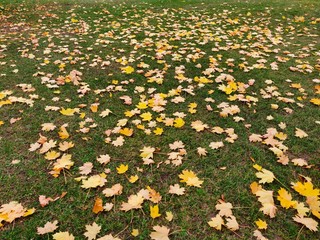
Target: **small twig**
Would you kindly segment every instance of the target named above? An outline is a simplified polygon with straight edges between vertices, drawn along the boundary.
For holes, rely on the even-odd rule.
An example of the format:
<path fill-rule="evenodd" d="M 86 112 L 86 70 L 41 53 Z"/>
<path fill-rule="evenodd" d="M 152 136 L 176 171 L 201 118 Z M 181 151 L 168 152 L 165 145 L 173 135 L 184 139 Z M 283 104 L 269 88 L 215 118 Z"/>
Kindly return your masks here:
<path fill-rule="evenodd" d="M 304 227 L 304 224 L 300 229 L 297 235 L 296 240 L 299 240 L 300 239 L 300 235 Z"/>
<path fill-rule="evenodd" d="M 89 190 L 86 195 L 84 202 L 86 202 L 87 199 L 90 192 L 90 187 Z"/>

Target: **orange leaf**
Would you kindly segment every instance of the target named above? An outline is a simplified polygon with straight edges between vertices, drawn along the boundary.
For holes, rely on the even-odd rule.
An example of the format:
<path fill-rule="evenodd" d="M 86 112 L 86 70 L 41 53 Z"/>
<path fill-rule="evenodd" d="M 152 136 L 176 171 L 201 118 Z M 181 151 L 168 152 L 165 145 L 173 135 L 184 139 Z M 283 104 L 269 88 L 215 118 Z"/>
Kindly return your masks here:
<path fill-rule="evenodd" d="M 94 206 L 92 210 L 95 214 L 97 214 L 102 211 L 103 211 L 103 200 L 101 198 L 97 197 L 95 200 Z"/>

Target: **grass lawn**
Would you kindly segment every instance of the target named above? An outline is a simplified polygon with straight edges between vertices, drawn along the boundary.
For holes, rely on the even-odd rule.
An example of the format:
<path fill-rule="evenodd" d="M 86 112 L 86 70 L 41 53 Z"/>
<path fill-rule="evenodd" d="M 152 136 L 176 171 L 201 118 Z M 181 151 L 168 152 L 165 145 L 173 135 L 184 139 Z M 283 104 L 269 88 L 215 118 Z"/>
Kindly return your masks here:
<path fill-rule="evenodd" d="M 0 6 L 0 239 L 212 239 L 320 239 L 318 223 L 320 216 L 320 142 L 320 2 L 315 0 L 288 1 L 184 0 L 101 1 L 76 0 L 2 0 Z"/>

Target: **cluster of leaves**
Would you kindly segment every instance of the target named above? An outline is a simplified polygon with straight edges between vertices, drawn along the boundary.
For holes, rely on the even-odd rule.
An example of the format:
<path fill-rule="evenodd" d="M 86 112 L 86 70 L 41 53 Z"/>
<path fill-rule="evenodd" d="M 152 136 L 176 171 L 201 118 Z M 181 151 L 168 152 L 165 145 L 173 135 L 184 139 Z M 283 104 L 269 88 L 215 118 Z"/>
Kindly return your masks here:
<path fill-rule="evenodd" d="M 0 55 L 2 59 L 10 58 L 8 52 L 14 36 L 23 42 L 18 48 L 19 58 L 38 68 L 27 77 L 32 78 L 31 83 L 26 79 L 0 92 L 0 108 L 8 110 L 13 106 L 26 106 L 39 109 L 40 114 L 47 117 L 37 127 L 38 136 L 28 143 L 30 149 L 24 150 L 46 161 L 41 171 L 46 171 L 46 164 L 50 178 L 63 178 L 77 182 L 80 191 L 84 191 L 93 203 L 88 214 L 107 216 L 111 211 L 131 217 L 131 223 L 134 215 L 139 216 L 143 215 L 150 223 L 147 230 L 134 228 L 130 231 L 105 233 L 96 220 L 85 226 L 84 236 L 88 239 L 118 239 L 139 236 L 141 231 L 147 231 L 151 239 L 166 240 L 180 227 L 172 220 L 181 218 L 166 199 L 172 199 L 183 202 L 198 190 L 210 184 L 207 175 L 200 162 L 190 160 L 190 156 L 199 159 L 210 158 L 239 142 L 271 151 L 276 160 L 273 164 L 296 167 L 298 171 L 307 171 L 317 167 L 303 157 L 294 157 L 288 141 L 292 139 L 300 143 L 314 133 L 309 129 L 281 120 L 304 108 L 319 108 L 320 80 L 313 77 L 320 71 L 319 60 L 312 57 L 320 54 L 313 43 L 294 52 L 287 50 L 295 42 L 287 40 L 302 29 L 310 38 L 319 36 L 302 27 L 307 24 L 318 30 L 320 19 L 300 17 L 276 19 L 282 23 L 277 27 L 268 27 L 270 14 L 267 10 L 254 17 L 251 12 L 237 16 L 233 11 L 225 10 L 214 14 L 201 10 L 151 9 L 121 8 L 121 17 L 113 14 L 112 9 L 100 8 L 94 12 L 94 18 L 84 18 L 79 12 L 80 6 L 68 10 L 68 15 L 61 17 L 48 11 L 35 23 L 39 31 L 24 29 L 24 35 L 5 33 L 7 43 L 0 46 Z M 256 197 L 262 213 L 270 218 L 276 218 L 277 208 L 272 189 L 282 185 L 276 198 L 284 209 L 294 210 L 296 215 L 293 220 L 312 231 L 318 231 L 318 220 L 320 216 L 319 190 L 313 185 L 311 178 L 302 176 L 303 180 L 293 183 L 292 187 L 305 201 L 293 200 L 288 184 L 280 182 L 272 172 L 255 163 L 256 175 L 260 180 L 242 187 L 250 190 Z M 234 206 L 221 197 L 215 207 L 218 212 L 214 217 L 206 216 L 211 231 L 227 229 L 237 236 L 244 223 L 240 211 L 233 213 Z M 31 215 L 35 210 L 27 210 L 15 201 L 0 207 L 0 224 Z M 63 222 L 55 219 L 44 223 L 37 230 L 38 235 L 51 234 L 54 240 L 75 239 L 74 235 L 62 227 L 61 231 L 54 233 Z M 278 72 L 285 71 L 301 75 L 306 81 L 286 79 L 274 79 L 239 77 L 262 71 Z M 37 205 L 42 207 L 64 201 L 64 192 L 57 197 L 47 197 L 39 192 Z M 267 222 L 260 218 L 255 221 L 257 227 L 252 234 L 259 239 L 266 239 L 260 230 L 267 230 Z M 16 117 L 0 121 L 1 128 L 9 128 L 25 117 L 22 109 Z M 86 160 L 78 154 L 81 149 L 90 148 L 91 144 L 104 147 L 94 149 L 94 156 Z M 268 105 L 265 130 L 253 118 Z M 16 76 L 24 69 L 14 64 L 10 64 L 8 76 Z M 148 179 L 164 172 L 162 178 L 171 177 L 165 182 L 150 183 Z M 192 144 L 184 139 L 185 134 L 202 140 Z M 261 184 L 271 185 L 276 179 L 277 185 L 266 191 Z M 0 65 L 8 66 L 10 61 L 3 60 Z M 237 201 L 236 208 L 244 207 Z"/>

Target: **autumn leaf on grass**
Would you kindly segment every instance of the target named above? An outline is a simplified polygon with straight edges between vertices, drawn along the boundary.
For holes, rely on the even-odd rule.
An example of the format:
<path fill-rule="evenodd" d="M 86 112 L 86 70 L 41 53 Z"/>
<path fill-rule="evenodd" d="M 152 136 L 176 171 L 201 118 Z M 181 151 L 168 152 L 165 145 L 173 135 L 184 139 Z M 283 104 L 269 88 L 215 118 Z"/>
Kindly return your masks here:
<path fill-rule="evenodd" d="M 53 235 L 52 236 L 54 240 L 73 240 L 75 239 L 73 235 L 68 232 L 59 232 Z"/>
<path fill-rule="evenodd" d="M 225 224 L 228 229 L 232 231 L 235 231 L 239 229 L 239 225 L 235 217 L 233 215 L 228 218 L 226 218 L 227 223 Z"/>
<path fill-rule="evenodd" d="M 101 164 L 106 164 L 110 162 L 110 155 L 106 154 L 104 155 L 100 155 L 99 158 L 98 156 L 96 160 Z"/>
<path fill-rule="evenodd" d="M 131 235 L 135 237 L 137 237 L 139 234 L 139 230 L 137 229 L 132 229 Z"/>
<path fill-rule="evenodd" d="M 60 109 L 60 113 L 63 115 L 68 116 L 72 116 L 75 114 L 73 113 L 79 112 L 79 109 L 75 108 L 73 109 L 69 108 L 65 109 L 63 107 L 61 111 Z"/>
<path fill-rule="evenodd" d="M 57 159 L 60 155 L 60 153 L 53 150 L 52 151 L 48 151 L 45 155 L 45 159 L 49 160 L 53 160 Z"/>
<path fill-rule="evenodd" d="M 96 113 L 98 110 L 99 103 L 93 103 L 92 105 L 91 103 L 90 110 L 94 113 Z"/>
<path fill-rule="evenodd" d="M 277 198 L 280 202 L 281 206 L 287 209 L 294 206 L 297 202 L 296 201 L 292 201 L 292 197 L 290 193 L 287 192 L 284 188 L 280 188 L 280 190 L 278 192 L 279 196 Z"/>
<path fill-rule="evenodd" d="M 45 195 L 40 195 L 39 198 L 39 202 L 42 207 L 43 207 L 49 204 L 50 201 L 55 201 L 50 197 L 47 198 Z"/>
<path fill-rule="evenodd" d="M 169 236 L 170 229 L 165 226 L 160 226 L 158 225 L 153 227 L 154 233 L 153 231 L 150 235 L 151 239 L 156 240 L 170 240 L 168 236 Z"/>
<path fill-rule="evenodd" d="M 120 129 L 119 133 L 121 134 L 129 137 L 133 135 L 133 129 L 125 128 L 124 129 Z"/>
<path fill-rule="evenodd" d="M 259 221 L 255 221 L 256 226 L 257 224 L 258 229 L 267 229 L 267 225 L 268 226 L 266 222 L 267 221 L 264 221 L 260 219 L 257 220 Z"/>
<path fill-rule="evenodd" d="M 94 176 L 90 176 L 88 179 L 84 179 L 83 178 L 81 187 L 86 189 L 91 188 L 95 188 L 99 186 L 101 187 L 105 185 L 104 184 L 108 181 L 103 177 L 102 177 L 99 175 L 92 175 Z"/>
<path fill-rule="evenodd" d="M 144 202 L 145 198 L 140 194 L 135 194 L 137 195 L 133 195 L 129 196 L 128 201 L 129 202 L 123 202 L 121 206 L 121 210 L 126 211 L 128 211 L 132 209 L 137 209 L 142 208 L 142 203 Z"/>
<path fill-rule="evenodd" d="M 127 67 L 122 67 L 121 69 L 123 73 L 130 74 L 134 72 L 134 68 L 130 66 L 125 66 Z"/>
<path fill-rule="evenodd" d="M 101 198 L 97 197 L 95 200 L 95 201 L 92 211 L 93 213 L 97 214 L 102 211 L 103 211 L 104 207 L 103 209 L 103 200 Z"/>
<path fill-rule="evenodd" d="M 224 202 L 224 201 L 220 199 L 218 204 L 216 204 L 215 208 L 220 211 L 219 212 L 218 215 L 223 216 L 229 217 L 233 215 L 232 212 L 232 208 L 233 208 L 232 204 L 228 202 Z"/>
<path fill-rule="evenodd" d="M 206 129 L 207 127 L 208 129 L 208 125 L 203 123 L 202 121 L 198 120 L 197 121 L 193 121 L 191 124 L 191 127 L 197 131 L 198 132 L 200 132 Z"/>
<path fill-rule="evenodd" d="M 312 231 L 318 231 L 317 226 L 318 228 L 318 222 L 311 218 L 307 218 L 299 216 L 295 216 L 294 218 L 293 216 L 293 220 L 297 222 L 302 224 Z"/>
<path fill-rule="evenodd" d="M 308 136 L 308 134 L 302 130 L 298 128 L 296 128 L 295 135 L 295 136 L 300 138 L 304 138 Z"/>
<path fill-rule="evenodd" d="M 309 206 L 312 214 L 315 216 L 319 219 L 320 219 L 320 201 L 319 197 L 315 196 L 308 196 L 306 202 Z"/>
<path fill-rule="evenodd" d="M 174 121 L 174 127 L 176 128 L 180 128 L 184 126 L 185 125 L 185 121 L 181 118 L 176 118 Z"/>
<path fill-rule="evenodd" d="M 73 147 L 74 147 L 74 143 L 73 142 L 69 142 L 65 141 L 60 143 L 59 144 L 59 150 L 64 152 Z"/>
<path fill-rule="evenodd" d="M 60 139 L 65 139 L 69 138 L 70 135 L 69 134 L 67 131 L 65 126 L 61 126 L 60 129 L 60 131 L 58 132 Z"/>
<path fill-rule="evenodd" d="M 268 238 L 264 237 L 260 231 L 259 230 L 255 230 L 253 236 L 254 236 L 258 239 L 256 240 L 268 240 Z"/>
<path fill-rule="evenodd" d="M 94 165 L 90 162 L 88 162 L 84 163 L 80 168 L 79 166 L 80 174 L 83 175 L 89 175 L 87 174 L 91 173 L 93 166 Z"/>
<path fill-rule="evenodd" d="M 128 169 L 128 165 L 121 164 L 120 166 L 115 169 L 117 169 L 117 173 L 120 174 L 124 174 Z"/>
<path fill-rule="evenodd" d="M 170 185 L 169 193 L 172 194 L 180 195 L 184 195 L 185 189 L 184 187 L 180 187 L 180 185 L 178 184 L 174 184 L 176 185 Z"/>
<path fill-rule="evenodd" d="M 268 191 L 263 189 L 256 192 L 255 195 L 258 196 L 258 200 L 262 205 L 263 206 L 259 209 L 265 214 L 268 215 L 272 218 L 275 217 L 276 211 L 277 209 L 275 205 L 274 204 L 273 195 L 273 191 Z"/>
<path fill-rule="evenodd" d="M 222 227 L 223 224 L 224 226 L 224 221 L 221 217 L 220 215 L 216 215 L 215 217 L 211 218 L 212 219 L 208 222 L 209 226 L 214 228 L 220 231 Z"/>
<path fill-rule="evenodd" d="M 94 240 L 101 230 L 101 226 L 100 226 L 94 222 L 93 221 L 92 225 L 88 225 L 84 226 L 86 227 L 86 233 L 85 231 L 84 235 L 88 240 Z"/>
<path fill-rule="evenodd" d="M 320 190 L 316 188 L 314 190 L 313 185 L 311 182 L 300 183 L 302 182 L 298 182 L 296 183 L 292 183 L 292 185 L 293 189 L 299 193 L 300 195 L 308 197 L 310 196 L 314 196 L 316 197 L 320 195 Z"/>
<path fill-rule="evenodd" d="M 157 205 L 153 206 L 150 206 L 150 216 L 154 219 L 161 216 L 161 214 L 159 214 L 159 206 Z"/>
<path fill-rule="evenodd" d="M 48 222 L 42 227 L 38 227 L 37 230 L 37 234 L 40 235 L 41 235 L 53 232 L 58 228 L 57 223 L 58 225 L 58 221 L 56 220 L 53 222 Z"/>
<path fill-rule="evenodd" d="M 107 188 L 103 190 L 103 194 L 107 197 L 111 197 L 117 195 L 121 195 L 122 193 L 123 187 L 122 185 L 118 183 L 118 184 L 113 185 L 111 188 Z"/>
<path fill-rule="evenodd" d="M 320 98 L 313 98 L 309 101 L 315 105 L 320 106 Z"/>
<path fill-rule="evenodd" d="M 180 180 L 181 178 L 180 182 L 184 182 L 189 186 L 201 187 L 201 184 L 204 182 L 198 178 L 193 171 L 189 170 L 184 170 L 183 169 L 182 174 L 179 175 Z"/>
<path fill-rule="evenodd" d="M 263 168 L 262 170 L 256 173 L 256 176 L 261 179 L 259 182 L 260 183 L 269 183 L 273 182 L 274 178 L 275 178 L 274 174 L 270 171 Z"/>
<path fill-rule="evenodd" d="M 173 220 L 173 215 L 171 211 L 167 212 L 166 213 L 166 220 L 170 222 Z"/>
<path fill-rule="evenodd" d="M 133 175 L 129 177 L 128 181 L 131 183 L 135 183 L 139 178 L 139 176 L 137 175 Z"/>
<path fill-rule="evenodd" d="M 42 130 L 47 132 L 50 131 L 54 130 L 56 127 L 53 123 L 44 123 L 40 126 L 42 126 Z"/>

